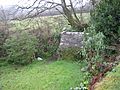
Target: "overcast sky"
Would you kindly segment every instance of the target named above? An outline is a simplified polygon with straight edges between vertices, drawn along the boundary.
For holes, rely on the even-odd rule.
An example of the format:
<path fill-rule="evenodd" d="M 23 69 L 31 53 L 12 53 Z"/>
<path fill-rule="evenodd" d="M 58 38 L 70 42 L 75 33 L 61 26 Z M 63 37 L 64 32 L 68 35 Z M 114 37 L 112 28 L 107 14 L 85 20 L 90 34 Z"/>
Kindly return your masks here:
<path fill-rule="evenodd" d="M 17 5 L 15 4 L 20 5 L 24 5 L 28 3 L 28 2 L 25 1 L 29 1 L 27 0 L 0 0 L 0 5 L 4 6 L 13 5 Z M 54 1 L 58 3 L 60 3 L 61 0 L 53 0 Z M 31 3 L 36 0 L 28 0 L 31 2 L 29 3 Z M 84 2 L 84 3 L 88 1 L 89 0 L 83 0 Z M 69 0 L 66 0 L 67 3 L 69 3 Z M 48 0 L 51 1 L 52 1 L 52 0 Z M 72 0 L 74 1 L 76 0 Z"/>

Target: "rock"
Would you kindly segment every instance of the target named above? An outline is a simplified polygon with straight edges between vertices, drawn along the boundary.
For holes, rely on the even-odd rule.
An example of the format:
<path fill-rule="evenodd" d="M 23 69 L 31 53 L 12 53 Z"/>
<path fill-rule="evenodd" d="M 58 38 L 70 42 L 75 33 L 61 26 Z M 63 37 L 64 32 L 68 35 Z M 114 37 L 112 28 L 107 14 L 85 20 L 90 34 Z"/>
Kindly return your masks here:
<path fill-rule="evenodd" d="M 80 90 L 80 87 L 75 87 L 74 90 Z"/>
<path fill-rule="evenodd" d="M 39 57 L 37 59 L 38 61 L 42 61 L 43 59 Z"/>
<path fill-rule="evenodd" d="M 82 72 L 86 72 L 88 68 L 88 66 L 84 67 L 81 69 Z"/>
<path fill-rule="evenodd" d="M 117 62 L 119 60 L 120 60 L 120 55 L 116 57 Z"/>
<path fill-rule="evenodd" d="M 62 49 L 72 47 L 80 47 L 80 49 L 83 45 L 83 34 L 85 33 L 81 32 L 67 32 L 63 31 L 62 33 L 61 31 L 61 38 L 59 48 Z"/>

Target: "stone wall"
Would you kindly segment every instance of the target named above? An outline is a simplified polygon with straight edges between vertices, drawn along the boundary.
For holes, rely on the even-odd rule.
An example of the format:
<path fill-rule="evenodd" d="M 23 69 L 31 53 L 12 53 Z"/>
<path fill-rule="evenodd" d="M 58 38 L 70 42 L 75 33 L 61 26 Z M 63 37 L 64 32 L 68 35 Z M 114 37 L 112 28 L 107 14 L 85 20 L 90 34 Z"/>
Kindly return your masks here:
<path fill-rule="evenodd" d="M 61 38 L 59 48 L 62 49 L 72 47 L 80 47 L 80 49 L 83 45 L 82 43 L 83 41 L 83 34 L 85 33 L 81 32 L 65 32 L 65 31 L 61 33 Z"/>

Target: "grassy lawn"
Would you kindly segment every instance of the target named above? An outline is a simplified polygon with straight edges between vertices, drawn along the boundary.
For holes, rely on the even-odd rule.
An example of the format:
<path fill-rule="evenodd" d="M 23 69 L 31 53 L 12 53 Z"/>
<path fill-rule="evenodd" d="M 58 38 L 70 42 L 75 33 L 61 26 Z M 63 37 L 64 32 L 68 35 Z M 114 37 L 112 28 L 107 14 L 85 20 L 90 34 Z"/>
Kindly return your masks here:
<path fill-rule="evenodd" d="M 61 59 L 61 61 L 57 61 L 49 63 L 43 62 L 35 62 L 27 66 L 21 67 L 14 67 L 9 65 L 0 67 L 0 85 L 2 88 L 2 90 L 69 90 L 71 86 L 72 87 L 75 87 L 79 85 L 81 80 L 83 79 L 84 73 L 80 71 L 80 70 L 83 65 L 81 63 L 81 65 L 75 62 L 62 61 Z"/>
<path fill-rule="evenodd" d="M 108 75 L 102 80 L 104 81 L 102 81 L 96 85 L 96 86 L 95 90 L 120 90 L 120 64 L 115 68 L 115 72 L 112 72 L 108 73 Z"/>

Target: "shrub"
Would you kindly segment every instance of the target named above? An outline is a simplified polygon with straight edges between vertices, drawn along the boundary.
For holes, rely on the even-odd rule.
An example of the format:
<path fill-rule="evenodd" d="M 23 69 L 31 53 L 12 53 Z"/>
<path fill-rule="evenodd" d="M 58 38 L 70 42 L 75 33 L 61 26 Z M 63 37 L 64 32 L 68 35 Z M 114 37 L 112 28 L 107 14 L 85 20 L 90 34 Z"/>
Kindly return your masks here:
<path fill-rule="evenodd" d="M 60 56 L 60 59 L 67 60 L 71 60 L 78 61 L 83 59 L 82 56 L 81 52 L 81 48 L 77 47 L 67 47 L 69 48 L 59 49 L 58 52 Z"/>
<path fill-rule="evenodd" d="M 1 58 L 5 57 L 6 53 L 3 45 L 4 45 L 5 41 L 8 37 L 9 33 L 7 26 L 5 26 L 3 22 L 0 22 L 0 58 Z"/>
<path fill-rule="evenodd" d="M 38 51 L 36 53 L 36 57 L 47 58 L 51 57 L 51 55 L 52 57 L 54 53 L 55 55 L 57 48 L 58 50 L 60 36 L 59 33 L 55 34 L 57 33 L 52 33 L 49 29 L 49 31 L 45 29 L 41 30 L 43 29 L 38 29 L 30 31 L 30 34 L 34 35 L 38 40 L 39 43 L 37 45 Z"/>
<path fill-rule="evenodd" d="M 120 37 L 120 0 L 101 0 L 98 6 L 96 6 L 96 8 L 94 12 L 92 14 L 92 18 L 93 22 L 91 22 L 95 25 L 95 29 L 97 33 L 100 32 L 102 32 L 106 37 L 104 40 L 107 45 L 111 45 L 115 44 L 120 43 L 120 39 L 119 41 Z"/>
<path fill-rule="evenodd" d="M 103 38 L 104 39 L 105 38 L 103 34 L 101 33 L 103 32 L 96 33 L 95 28 L 92 24 L 91 27 L 90 26 L 87 30 L 86 29 L 87 33 L 85 31 L 84 46 L 82 50 L 82 53 L 86 60 L 88 64 L 88 70 L 89 70 L 91 74 L 95 75 L 96 74 L 100 71 L 101 68 L 102 70 L 102 67 L 98 68 L 100 66 L 96 66 L 99 64 L 97 63 L 101 64 L 105 61 L 103 61 L 103 56 L 102 56 L 104 53 L 105 47 Z"/>
<path fill-rule="evenodd" d="M 6 41 L 4 45 L 6 49 L 8 55 L 7 60 L 9 63 L 16 64 L 24 65 L 30 63 L 34 60 L 35 57 L 34 53 L 35 55 L 36 49 L 37 39 L 33 36 L 28 34 L 28 33 L 23 32 L 23 33 L 18 34 L 20 35 L 15 35 L 8 39 Z"/>

